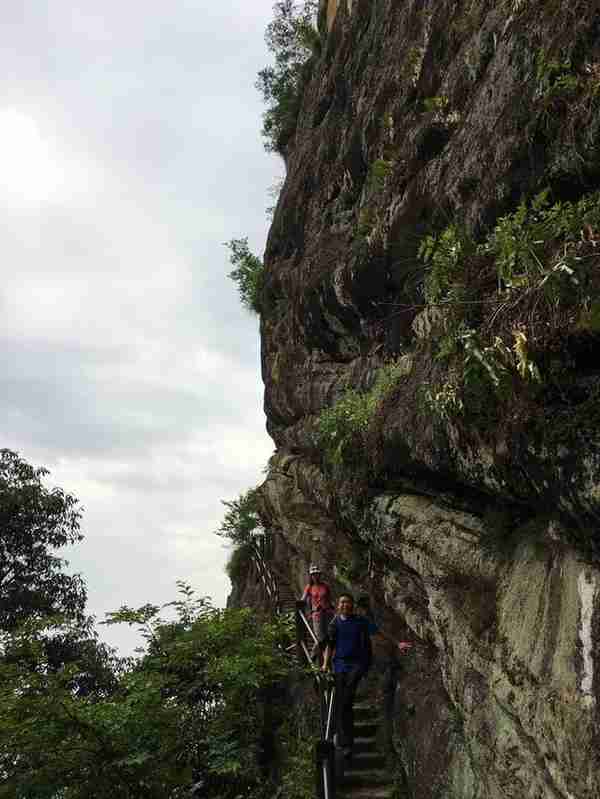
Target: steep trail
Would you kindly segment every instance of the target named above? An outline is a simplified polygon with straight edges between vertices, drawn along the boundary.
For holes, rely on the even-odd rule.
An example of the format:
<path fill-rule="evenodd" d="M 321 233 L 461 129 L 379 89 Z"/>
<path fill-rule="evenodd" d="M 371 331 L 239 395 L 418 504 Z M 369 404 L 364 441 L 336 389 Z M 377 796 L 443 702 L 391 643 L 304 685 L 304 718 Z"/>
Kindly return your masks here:
<path fill-rule="evenodd" d="M 343 758 L 341 750 L 336 749 L 335 754 L 336 787 L 335 794 L 336 799 L 389 799 L 393 796 L 398 799 L 404 794 L 398 794 L 398 788 L 384 753 L 381 748 L 381 740 L 378 734 L 382 723 L 380 710 L 376 698 L 376 686 L 374 678 L 369 675 L 359 687 L 359 698 L 354 707 L 354 719 L 355 741 L 352 759 L 347 761 Z M 267 555 L 268 551 L 263 542 L 256 542 L 253 554 L 258 576 L 262 583 L 265 591 L 265 597 L 271 605 L 273 612 L 280 614 L 297 614 L 298 599 L 293 589 L 280 570 L 274 568 Z"/>
<path fill-rule="evenodd" d="M 395 787 L 384 755 L 378 748 L 377 731 L 380 720 L 378 710 L 366 694 L 355 707 L 355 745 L 352 759 L 347 764 L 341 757 L 337 761 L 340 767 L 340 771 L 337 795 L 342 799 L 390 799 Z"/>

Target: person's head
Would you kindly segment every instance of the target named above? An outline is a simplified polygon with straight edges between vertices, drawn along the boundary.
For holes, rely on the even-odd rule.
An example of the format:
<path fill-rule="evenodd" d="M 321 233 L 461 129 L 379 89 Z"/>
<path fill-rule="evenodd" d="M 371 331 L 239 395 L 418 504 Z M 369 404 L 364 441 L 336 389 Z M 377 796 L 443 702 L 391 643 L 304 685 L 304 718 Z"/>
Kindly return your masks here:
<path fill-rule="evenodd" d="M 321 571 L 318 565 L 312 564 L 309 570 L 309 578 L 311 583 L 319 583 L 321 580 Z"/>
<path fill-rule="evenodd" d="M 354 606 L 354 601 L 353 596 L 347 593 L 344 593 L 339 596 L 337 604 L 337 610 L 338 614 L 345 617 L 353 614 Z"/>

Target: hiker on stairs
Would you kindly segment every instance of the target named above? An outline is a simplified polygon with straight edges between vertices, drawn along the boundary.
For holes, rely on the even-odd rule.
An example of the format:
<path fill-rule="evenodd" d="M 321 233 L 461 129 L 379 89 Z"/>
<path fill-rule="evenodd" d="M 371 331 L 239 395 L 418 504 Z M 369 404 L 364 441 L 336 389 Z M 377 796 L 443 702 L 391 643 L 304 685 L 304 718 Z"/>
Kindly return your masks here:
<path fill-rule="evenodd" d="M 309 584 L 305 587 L 301 600 L 307 604 L 307 615 L 311 622 L 312 628 L 318 643 L 312 650 L 313 658 L 319 650 L 319 658 L 326 645 L 329 624 L 333 616 L 333 606 L 329 586 L 322 581 L 320 566 L 312 564 L 309 570 Z"/>
<path fill-rule="evenodd" d="M 342 749 L 345 758 L 351 758 L 354 741 L 354 701 L 358 684 L 368 671 L 371 665 L 372 653 L 368 622 L 365 618 L 354 614 L 354 600 L 350 594 L 342 594 L 338 601 L 337 614 L 330 623 L 322 670 L 327 671 L 332 660 L 335 679 L 336 697 L 336 725 L 337 745 Z"/>

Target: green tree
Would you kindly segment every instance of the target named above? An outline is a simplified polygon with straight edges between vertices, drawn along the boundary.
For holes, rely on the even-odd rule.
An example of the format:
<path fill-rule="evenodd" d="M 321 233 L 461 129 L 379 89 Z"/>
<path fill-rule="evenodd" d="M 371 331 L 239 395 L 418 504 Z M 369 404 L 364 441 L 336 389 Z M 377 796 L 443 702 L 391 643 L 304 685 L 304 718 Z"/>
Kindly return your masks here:
<path fill-rule="evenodd" d="M 12 651 L 21 650 L 22 656 L 0 664 L 0 797 L 16 799 L 174 799 L 202 779 L 207 796 L 222 798 L 267 796 L 274 789 L 264 769 L 266 730 L 271 723 L 268 699 L 279 682 L 289 673 L 290 663 L 284 651 L 289 635 L 281 622 L 262 623 L 251 610 L 214 609 L 206 598 L 197 598 L 188 586 L 180 585 L 180 598 L 170 605 L 175 619 L 163 620 L 160 608 L 151 604 L 135 609 L 124 607 L 110 615 L 109 622 L 139 626 L 147 642 L 141 659 L 115 667 L 116 686 L 112 692 L 98 691 L 78 697 L 70 687 L 79 665 L 72 663 L 57 671 L 47 668 L 46 648 L 40 643 L 46 632 L 31 621 L 27 627 L 6 635 L 5 646 Z"/>
<path fill-rule="evenodd" d="M 268 107 L 263 118 L 263 133 L 266 150 L 282 152 L 294 131 L 300 104 L 303 84 L 306 78 L 306 66 L 312 55 L 320 49 L 320 37 L 315 25 L 319 4 L 318 0 L 305 0 L 299 3 L 294 0 L 278 0 L 274 5 L 274 17 L 267 27 L 265 37 L 268 49 L 273 55 L 273 65 L 266 67 L 259 72 L 256 85 Z"/>
<path fill-rule="evenodd" d="M 11 450 L 1 449 L 0 454 L 0 590 L 0 629 L 7 630 L 14 629 L 25 620 L 60 613 L 83 619 L 86 596 L 84 584 L 79 575 L 68 575 L 63 571 L 66 561 L 56 555 L 56 550 L 81 540 L 80 527 L 81 513 L 76 499 L 59 488 L 50 490 L 43 485 L 43 478 L 49 474 L 46 469 L 32 467 Z"/>
<path fill-rule="evenodd" d="M 237 545 L 246 544 L 250 542 L 254 533 L 263 532 L 262 523 L 259 515 L 256 489 L 250 489 L 235 500 L 221 502 L 228 509 L 216 534 L 228 539 Z"/>
<path fill-rule="evenodd" d="M 263 284 L 264 269 L 262 261 L 250 251 L 247 238 L 231 239 L 226 245 L 230 251 L 230 262 L 235 267 L 228 275 L 237 285 L 242 304 L 249 310 L 261 314 L 261 295 Z"/>

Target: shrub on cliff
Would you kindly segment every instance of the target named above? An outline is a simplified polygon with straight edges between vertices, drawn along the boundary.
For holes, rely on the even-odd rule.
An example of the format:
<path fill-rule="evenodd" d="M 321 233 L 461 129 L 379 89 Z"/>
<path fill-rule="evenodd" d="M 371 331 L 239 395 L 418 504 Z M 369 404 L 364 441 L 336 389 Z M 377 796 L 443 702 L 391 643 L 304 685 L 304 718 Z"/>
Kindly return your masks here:
<path fill-rule="evenodd" d="M 318 418 L 317 441 L 324 452 L 326 461 L 334 468 L 339 468 L 356 460 L 361 461 L 364 456 L 363 447 L 371 424 L 379 407 L 405 373 L 402 363 L 392 362 L 380 368 L 371 389 L 362 393 L 353 389 L 347 390 L 337 402 L 322 411 Z"/>
<path fill-rule="evenodd" d="M 227 539 L 237 545 L 244 545 L 251 542 L 254 532 L 262 532 L 262 524 L 258 514 L 257 493 L 255 489 L 250 489 L 236 499 L 222 502 L 227 511 L 216 534 Z"/>
<path fill-rule="evenodd" d="M 315 24 L 319 4 L 317 0 L 305 0 L 299 3 L 294 0 L 277 0 L 274 6 L 274 19 L 268 25 L 265 36 L 267 47 L 274 57 L 274 64 L 259 71 L 256 86 L 268 106 L 263 119 L 263 134 L 267 151 L 282 152 L 294 131 L 306 74 L 306 65 L 310 58 L 320 48 L 320 40 Z"/>
<path fill-rule="evenodd" d="M 243 305 L 249 310 L 257 314 L 261 314 L 261 295 L 263 283 L 264 268 L 261 260 L 250 251 L 247 237 L 240 239 L 231 239 L 226 245 L 230 251 L 230 262 L 235 267 L 228 275 L 237 285 L 240 298 Z"/>
<path fill-rule="evenodd" d="M 453 224 L 437 236 L 426 236 L 418 253 L 427 266 L 424 278 L 424 293 L 427 303 L 446 307 L 435 359 L 447 362 L 448 370 L 443 382 L 423 386 L 426 406 L 445 421 L 462 415 L 486 430 L 502 417 L 509 418 L 506 406 L 519 400 L 528 404 L 531 414 L 543 385 L 568 404 L 568 386 L 576 372 L 569 350 L 577 339 L 594 337 L 600 332 L 599 267 L 600 192 L 588 194 L 576 201 L 550 202 L 550 191 L 543 191 L 529 201 L 523 200 L 514 211 L 498 219 L 494 228 L 482 242 L 476 242 L 462 229 Z"/>
<path fill-rule="evenodd" d="M 239 585 L 246 579 L 252 560 L 253 550 L 251 544 L 240 544 L 231 551 L 226 564 L 225 570 L 231 582 L 234 586 Z"/>

